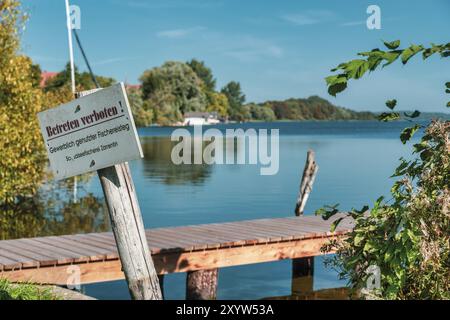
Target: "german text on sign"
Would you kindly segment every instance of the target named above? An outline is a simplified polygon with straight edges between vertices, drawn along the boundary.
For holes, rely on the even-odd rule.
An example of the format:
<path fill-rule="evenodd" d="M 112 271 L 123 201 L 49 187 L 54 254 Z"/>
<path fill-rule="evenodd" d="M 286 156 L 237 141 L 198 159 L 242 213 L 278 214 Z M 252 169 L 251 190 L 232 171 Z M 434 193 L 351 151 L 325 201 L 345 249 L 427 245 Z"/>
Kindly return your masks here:
<path fill-rule="evenodd" d="M 38 114 L 41 130 L 47 149 L 51 167 L 56 179 L 61 179 L 92 171 L 94 171 L 120 163 L 144 157 L 139 140 L 123 83 L 119 83 L 55 108 L 42 112 Z"/>

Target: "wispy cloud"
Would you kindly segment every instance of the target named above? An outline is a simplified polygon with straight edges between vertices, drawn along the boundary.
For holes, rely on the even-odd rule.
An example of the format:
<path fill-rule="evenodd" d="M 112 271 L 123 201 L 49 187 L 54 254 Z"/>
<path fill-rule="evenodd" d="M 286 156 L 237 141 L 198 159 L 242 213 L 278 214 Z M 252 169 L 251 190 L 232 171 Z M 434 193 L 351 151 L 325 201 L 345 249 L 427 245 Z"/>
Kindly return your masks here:
<path fill-rule="evenodd" d="M 160 38 L 167 38 L 171 39 L 182 38 L 199 31 L 205 30 L 206 28 L 198 26 L 196 27 L 189 28 L 185 28 L 166 30 L 160 31 L 156 33 L 156 36 Z"/>
<path fill-rule="evenodd" d="M 356 26 L 365 25 L 366 23 L 365 19 L 360 21 L 354 21 L 346 22 L 339 25 L 346 27 Z"/>
<path fill-rule="evenodd" d="M 92 64 L 92 66 L 98 66 L 110 64 L 126 61 L 135 60 L 141 58 L 139 57 L 118 57 L 114 58 L 109 58 L 101 60 L 95 61 Z"/>
<path fill-rule="evenodd" d="M 183 1 L 175 0 L 148 1 L 139 0 L 135 0 L 127 1 L 120 0 L 119 4 L 124 4 L 131 8 L 144 9 L 161 9 L 184 8 L 192 8 L 197 9 L 210 8 L 214 8 L 222 6 L 223 2 L 215 0 L 192 0 L 188 1 L 182 0 Z"/>
<path fill-rule="evenodd" d="M 331 21 L 336 17 L 335 13 L 331 11 L 323 10 L 306 10 L 308 11 L 297 13 L 293 13 L 282 15 L 280 18 L 290 23 L 301 26 L 317 24 Z"/>
<path fill-rule="evenodd" d="M 284 54 L 284 50 L 279 46 L 269 41 L 263 39 L 257 38 L 250 36 L 242 36 L 237 39 L 233 39 L 230 43 L 229 47 L 222 51 L 224 55 L 232 57 L 243 62 L 252 62 L 266 58 L 281 58 Z"/>

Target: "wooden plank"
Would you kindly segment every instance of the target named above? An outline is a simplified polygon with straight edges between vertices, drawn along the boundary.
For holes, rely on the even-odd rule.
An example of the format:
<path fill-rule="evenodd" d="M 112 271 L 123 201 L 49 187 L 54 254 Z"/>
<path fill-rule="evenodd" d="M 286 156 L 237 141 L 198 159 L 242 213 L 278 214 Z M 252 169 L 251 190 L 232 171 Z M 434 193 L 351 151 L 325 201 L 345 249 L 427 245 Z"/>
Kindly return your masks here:
<path fill-rule="evenodd" d="M 35 261 L 37 261 L 36 266 L 46 266 L 53 265 L 57 264 L 57 258 L 46 255 L 34 249 L 33 247 L 20 245 L 20 243 L 16 241 L 5 241 L 0 244 L 0 248 L 5 248 L 12 252 L 20 252 L 21 255 L 29 258 Z"/>
<path fill-rule="evenodd" d="M 164 235 L 161 231 L 161 233 L 154 233 L 147 236 L 149 238 L 159 242 L 164 245 L 163 249 L 165 250 L 170 249 L 183 249 L 187 251 L 188 251 L 192 250 L 194 246 L 193 245 L 189 240 L 185 239 L 177 238 L 173 238 L 173 239 L 169 236 Z"/>
<path fill-rule="evenodd" d="M 208 245 L 208 248 L 221 248 L 235 246 L 239 246 L 253 244 L 258 242 L 257 235 L 250 235 L 247 233 L 243 233 L 242 230 L 237 230 L 235 226 L 231 223 L 227 223 L 222 226 L 220 225 L 215 225 L 211 227 L 208 225 L 198 226 L 198 230 L 205 230 L 209 233 L 215 234 L 217 238 L 218 237 L 224 239 L 215 245 Z"/>
<path fill-rule="evenodd" d="M 2 246 L 0 249 L 0 255 L 15 262 L 9 265 L 5 265 L 4 268 L 7 269 L 17 268 L 24 267 L 35 267 L 39 266 L 39 262 L 29 257 L 17 253 L 17 250 L 12 249 L 12 250 L 7 248 L 6 246 Z"/>
<path fill-rule="evenodd" d="M 96 250 L 85 248 L 80 247 L 80 245 L 75 245 L 75 243 L 65 240 L 59 237 L 45 237 L 43 238 L 36 238 L 36 241 L 53 246 L 57 248 L 65 250 L 79 254 L 81 256 L 85 256 L 89 258 L 89 261 L 101 261 L 106 259 L 106 254 L 100 253 Z"/>
<path fill-rule="evenodd" d="M 158 254 L 153 257 L 158 274 L 164 274 L 178 272 L 185 272 L 226 267 L 249 264 L 305 257 L 324 254 L 319 250 L 323 244 L 327 243 L 331 238 L 318 238 L 293 241 L 218 249 L 206 250 L 189 252 Z M 119 260 L 111 260 L 108 261 L 75 264 L 80 267 L 82 284 L 116 280 L 124 278 Z M 67 266 L 60 266 L 56 267 L 49 267 L 34 269 L 26 269 L 14 271 L 1 272 L 0 277 L 5 277 L 14 281 L 19 281 L 25 279 L 32 279 L 37 282 L 42 283 L 50 283 L 63 285 L 67 283 Z"/>
<path fill-rule="evenodd" d="M 59 238 L 65 239 L 77 244 L 79 247 L 83 245 L 85 245 L 89 247 L 90 248 L 94 248 L 97 250 L 99 250 L 105 254 L 107 260 L 119 258 L 117 248 L 114 244 L 107 244 L 97 241 L 90 236 L 78 235 L 75 235 L 71 236 L 63 236 Z"/>
<path fill-rule="evenodd" d="M 21 262 L 16 261 L 16 260 L 4 255 L 2 251 L 0 251 L 0 262 L 2 266 L 2 270 L 13 270 L 11 269 L 21 268 L 22 264 Z"/>
<path fill-rule="evenodd" d="M 269 234 L 266 231 L 260 230 L 257 228 L 249 228 L 249 226 L 244 226 L 243 224 L 244 220 L 243 222 L 233 223 L 228 224 L 224 230 L 225 231 L 236 234 L 236 235 L 240 235 L 241 239 L 245 240 L 246 242 L 249 241 L 252 243 L 264 243 L 268 242 L 269 238 Z"/>
<path fill-rule="evenodd" d="M 73 263 L 86 262 L 90 260 L 89 256 L 57 247 L 52 244 L 48 244 L 38 240 L 44 238 L 33 238 L 29 239 L 20 239 L 16 241 L 18 241 L 29 244 L 33 246 L 41 249 L 49 254 L 57 254 L 58 264 L 64 264 Z"/>

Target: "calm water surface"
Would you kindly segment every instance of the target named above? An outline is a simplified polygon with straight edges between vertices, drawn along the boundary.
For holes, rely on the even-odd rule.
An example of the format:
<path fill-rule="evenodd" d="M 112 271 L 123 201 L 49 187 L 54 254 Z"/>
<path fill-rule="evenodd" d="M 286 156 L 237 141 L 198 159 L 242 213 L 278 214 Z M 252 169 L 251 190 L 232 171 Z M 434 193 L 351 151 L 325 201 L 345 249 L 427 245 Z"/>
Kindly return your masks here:
<path fill-rule="evenodd" d="M 306 213 L 311 214 L 323 205 L 339 203 L 341 209 L 346 210 L 374 202 L 379 196 L 388 194 L 392 181 L 388 178 L 396 167 L 398 158 L 409 155 L 409 147 L 402 145 L 397 136 L 406 124 L 401 122 L 385 124 L 374 121 L 358 122 L 306 122 L 264 123 L 218 126 L 219 129 L 240 127 L 245 128 L 276 128 L 280 130 L 280 168 L 278 174 L 271 176 L 261 176 L 257 165 L 174 165 L 170 160 L 171 149 L 174 144 L 170 140 L 170 134 L 175 129 L 154 127 L 140 129 L 139 133 L 146 158 L 130 163 L 146 228 L 232 221 L 251 219 L 292 216 L 307 150 L 315 149 L 317 162 L 320 167 L 313 190 L 306 208 Z M 218 299 L 252 299 L 289 295 L 291 290 L 291 261 L 281 261 L 272 263 L 226 268 L 220 269 Z M 129 299 L 125 281 L 118 281 L 84 286 L 85 293 L 101 299 Z M 324 268 L 322 258 L 315 258 L 314 290 L 345 286 L 345 282 L 338 280 L 336 272 Z M 167 299 L 184 299 L 185 289 L 185 274 L 172 274 L 165 277 L 165 290 Z M 99 180 L 95 177 L 84 187 L 86 191 L 102 196 Z"/>

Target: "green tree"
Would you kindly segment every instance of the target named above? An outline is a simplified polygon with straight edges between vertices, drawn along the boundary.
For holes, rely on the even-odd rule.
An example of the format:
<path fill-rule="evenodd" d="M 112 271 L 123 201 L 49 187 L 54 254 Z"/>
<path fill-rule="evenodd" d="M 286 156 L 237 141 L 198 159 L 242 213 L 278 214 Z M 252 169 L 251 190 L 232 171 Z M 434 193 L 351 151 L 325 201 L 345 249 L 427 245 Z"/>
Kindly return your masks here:
<path fill-rule="evenodd" d="M 264 121 L 268 122 L 277 120 L 274 112 L 270 105 L 271 104 L 256 105 L 258 104 L 250 104 L 245 107 L 248 107 L 250 111 L 251 117 L 251 119 L 256 120 Z"/>
<path fill-rule="evenodd" d="M 277 119 L 282 120 L 286 119 L 289 120 L 371 120 L 375 119 L 375 115 L 370 112 L 359 112 L 336 106 L 321 97 L 316 96 L 312 96 L 305 99 L 296 99 L 292 98 L 284 101 L 269 101 L 259 105 L 269 107 L 273 110 Z"/>
<path fill-rule="evenodd" d="M 22 198 L 35 194 L 44 174 L 45 156 L 44 148 L 37 120 L 36 113 L 42 110 L 42 94 L 40 89 L 36 87 L 35 69 L 29 58 L 19 54 L 20 43 L 19 38 L 19 30 L 23 25 L 25 19 L 20 11 L 19 2 L 14 0 L 5 0 L 0 2 L 0 133 L 0 148 L 1 152 L 0 163 L 0 204 L 3 208 L 18 201 Z"/>
<path fill-rule="evenodd" d="M 127 89 L 127 94 L 131 109 L 136 126 L 140 127 L 144 127 L 148 126 L 152 123 L 153 119 L 153 111 L 150 109 L 148 109 L 148 105 L 145 104 L 142 98 L 142 93 L 140 89 Z"/>
<path fill-rule="evenodd" d="M 60 72 L 54 77 L 48 80 L 45 85 L 44 90 L 45 92 L 51 91 L 58 90 L 66 86 L 70 86 L 71 82 L 71 78 L 70 63 L 67 63 L 64 70 Z M 88 90 L 96 88 L 95 84 L 92 79 L 90 73 L 86 72 L 79 73 L 77 66 L 75 66 L 75 82 L 77 87 L 77 91 L 81 91 Z M 112 78 L 95 75 L 97 81 L 102 88 L 108 87 L 117 82 Z"/>
<path fill-rule="evenodd" d="M 228 113 L 233 120 L 244 121 L 246 117 L 246 110 L 243 109 L 243 105 L 245 102 L 245 96 L 243 93 L 239 82 L 231 81 L 225 86 L 221 89 L 221 93 L 222 93 L 227 97 L 229 104 L 229 109 Z"/>
<path fill-rule="evenodd" d="M 140 79 L 142 83 L 142 95 L 147 108 L 153 110 L 155 121 L 161 124 L 170 124 L 176 121 L 182 121 L 184 113 L 192 111 L 205 111 L 207 103 L 206 95 L 202 89 L 203 82 L 191 68 L 186 63 L 169 61 L 160 66 L 144 72 Z"/>
<path fill-rule="evenodd" d="M 421 140 L 413 145 L 413 159 L 407 160 L 402 158 L 392 177 L 399 177 L 391 189 L 392 200 L 386 201 L 381 196 L 371 209 L 367 206 L 359 210 L 352 210 L 348 215 L 355 223 L 354 229 L 345 240 L 331 242 L 324 250 L 336 250 L 337 254 L 329 263 L 340 270 L 341 277 L 348 279 L 352 288 L 357 293 L 370 298 L 405 299 L 450 299 L 450 214 L 450 122 L 434 120 L 426 127 L 413 121 L 420 115 L 419 111 L 404 114 L 394 111 L 398 100 L 392 99 L 385 102 L 390 111 L 379 115 L 379 121 L 390 121 L 404 118 L 413 124 L 404 129 L 400 136 L 402 143 L 406 144 L 417 131 L 424 130 Z M 343 63 L 333 70 L 340 73 L 326 78 L 329 93 L 334 95 L 346 89 L 349 80 L 361 78 L 367 71 L 375 71 L 380 65 L 387 66 L 399 59 L 405 64 L 414 56 L 421 52 L 424 60 L 438 53 L 442 58 L 450 56 L 450 43 L 428 47 L 421 45 L 412 45 L 404 49 L 399 49 L 400 41 L 385 42 L 388 51 L 377 49 L 359 54 L 362 58 Z M 380 270 L 381 288 L 369 291 L 365 288 L 370 274 L 367 270 L 369 266 L 377 266 Z M 328 219 L 338 212 L 337 205 L 320 209 L 316 213 Z M 332 231 L 342 221 L 342 217 L 333 222 Z M 446 92 L 450 94 L 450 83 L 446 83 Z"/>
<path fill-rule="evenodd" d="M 195 60 L 197 59 L 192 59 L 191 61 L 187 62 L 187 65 L 191 67 L 191 68 L 196 74 L 203 82 L 205 86 L 206 91 L 213 92 L 215 91 L 216 84 L 216 80 L 213 75 L 211 69 L 207 67 L 203 61 Z"/>

